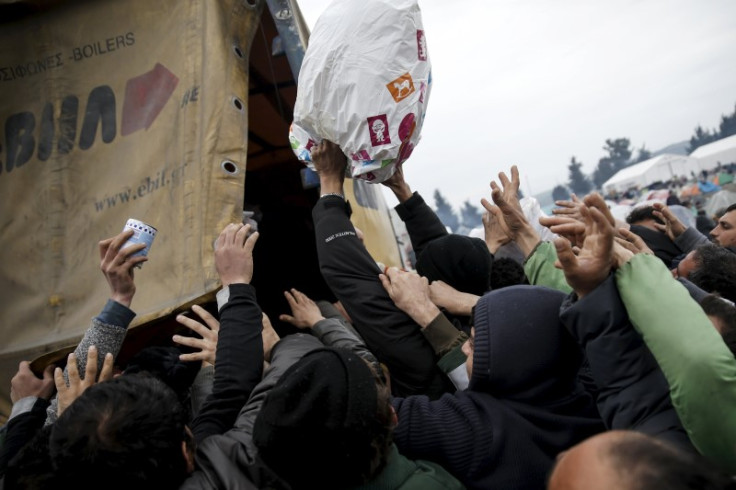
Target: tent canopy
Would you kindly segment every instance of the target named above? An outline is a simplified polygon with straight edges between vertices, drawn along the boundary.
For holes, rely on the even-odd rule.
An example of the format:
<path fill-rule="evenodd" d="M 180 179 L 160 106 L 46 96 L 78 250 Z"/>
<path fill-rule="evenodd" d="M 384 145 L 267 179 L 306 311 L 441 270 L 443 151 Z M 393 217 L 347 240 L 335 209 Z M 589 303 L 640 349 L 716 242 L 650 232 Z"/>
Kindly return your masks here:
<path fill-rule="evenodd" d="M 690 156 L 697 159 L 701 170 L 710 170 L 717 167 L 719 163 L 726 165 L 732 163 L 736 163 L 736 134 L 702 146 L 696 149 Z"/>
<path fill-rule="evenodd" d="M 680 155 L 668 154 L 663 154 L 623 169 L 616 174 L 603 184 L 603 188 L 606 192 L 613 190 L 620 192 L 633 187 L 645 187 L 657 181 L 665 181 L 681 175 L 689 175 L 691 171 L 698 172 L 700 168 L 695 158 Z"/>

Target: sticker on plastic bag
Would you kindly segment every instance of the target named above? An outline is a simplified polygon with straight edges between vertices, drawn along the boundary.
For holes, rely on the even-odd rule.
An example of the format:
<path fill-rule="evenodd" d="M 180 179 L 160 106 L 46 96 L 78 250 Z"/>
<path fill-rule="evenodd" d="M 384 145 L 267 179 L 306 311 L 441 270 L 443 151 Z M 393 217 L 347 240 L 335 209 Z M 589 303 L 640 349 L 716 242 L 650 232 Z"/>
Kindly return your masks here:
<path fill-rule="evenodd" d="M 348 157 L 350 176 L 376 183 L 388 179 L 394 172 L 397 165 L 407 160 L 419 142 L 432 84 L 428 47 L 417 0 L 337 0 L 330 5 L 315 24 L 299 75 L 297 98 L 289 138 L 291 146 L 298 159 L 312 168 L 311 148 L 325 138 L 339 145 Z"/>

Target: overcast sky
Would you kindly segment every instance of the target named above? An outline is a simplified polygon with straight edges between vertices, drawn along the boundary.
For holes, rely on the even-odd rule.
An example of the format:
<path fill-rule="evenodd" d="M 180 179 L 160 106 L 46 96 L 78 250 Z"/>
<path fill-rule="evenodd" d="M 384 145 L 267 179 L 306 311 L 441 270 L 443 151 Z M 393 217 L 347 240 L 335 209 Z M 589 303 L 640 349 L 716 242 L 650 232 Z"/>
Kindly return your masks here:
<path fill-rule="evenodd" d="M 689 138 L 698 123 L 710 129 L 718 125 L 721 114 L 733 112 L 736 101 L 736 0 L 419 0 L 433 72 L 433 85 L 421 142 L 404 168 L 407 181 L 433 205 L 433 190 L 439 188 L 457 210 L 467 198 L 477 206 L 481 197 L 490 197 L 489 181 L 515 163 L 520 167 L 523 192 L 534 195 L 567 181 L 570 156 L 575 155 L 588 175 L 594 170 L 606 138 L 629 137 L 634 147 L 644 145 L 652 151 Z M 331 0 L 297 0 L 310 29 Z"/>

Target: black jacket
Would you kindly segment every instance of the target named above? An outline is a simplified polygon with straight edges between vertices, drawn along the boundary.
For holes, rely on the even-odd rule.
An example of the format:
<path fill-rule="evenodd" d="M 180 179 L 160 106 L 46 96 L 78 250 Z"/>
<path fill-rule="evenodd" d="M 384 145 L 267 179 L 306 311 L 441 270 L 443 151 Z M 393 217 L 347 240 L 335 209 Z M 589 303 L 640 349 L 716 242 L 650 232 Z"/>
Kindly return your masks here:
<path fill-rule="evenodd" d="M 558 453 L 604 429 L 590 396 L 576 380 L 583 353 L 559 320 L 559 309 L 565 294 L 542 287 L 513 286 L 488 293 L 480 299 L 475 309 L 475 328 L 473 368 L 467 390 L 432 401 L 420 396 L 393 400 L 399 422 L 393 436 L 400 451 L 411 458 L 431 460 L 442 465 L 469 488 L 492 488 L 515 489 L 544 488 L 546 478 Z"/>
<path fill-rule="evenodd" d="M 397 396 L 407 396 L 415 394 L 425 394 L 433 398 L 453 389 L 451 383 L 436 365 L 437 359 L 433 349 L 421 333 L 418 325 L 395 305 L 381 284 L 378 275 L 382 272 L 358 238 L 348 216 L 347 204 L 338 196 L 321 197 L 313 210 L 318 258 L 323 277 L 350 316 L 355 327 L 369 348 L 390 370 L 392 393 Z"/>

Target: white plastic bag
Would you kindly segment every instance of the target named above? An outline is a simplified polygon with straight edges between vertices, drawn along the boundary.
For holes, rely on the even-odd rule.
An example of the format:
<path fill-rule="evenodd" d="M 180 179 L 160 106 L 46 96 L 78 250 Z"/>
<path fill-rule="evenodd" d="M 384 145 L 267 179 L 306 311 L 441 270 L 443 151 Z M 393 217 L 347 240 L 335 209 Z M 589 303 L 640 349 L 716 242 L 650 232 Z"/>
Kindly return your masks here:
<path fill-rule="evenodd" d="M 311 167 L 311 148 L 323 139 L 337 143 L 349 158 L 351 176 L 379 183 L 393 175 L 396 165 L 408 159 L 419 140 L 431 87 L 431 69 L 420 11 L 416 0 L 337 0 L 330 5 L 315 24 L 300 72 L 293 121 L 289 135 L 291 146 L 298 158 Z"/>

